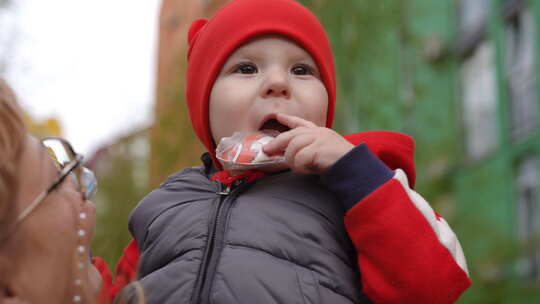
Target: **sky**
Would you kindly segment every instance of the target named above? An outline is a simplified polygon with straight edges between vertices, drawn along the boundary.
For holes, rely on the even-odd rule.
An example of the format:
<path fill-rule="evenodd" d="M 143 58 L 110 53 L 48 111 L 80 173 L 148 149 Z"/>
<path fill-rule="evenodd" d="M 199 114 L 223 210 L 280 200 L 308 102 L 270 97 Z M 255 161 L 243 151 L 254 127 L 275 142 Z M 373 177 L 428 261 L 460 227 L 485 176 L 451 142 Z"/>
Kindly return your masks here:
<path fill-rule="evenodd" d="M 160 0 L 131 1 L 125 0 L 95 0 L 91 1 L 71 0 L 13 0 L 12 8 L 0 14 L 0 51 L 8 56 L 6 79 L 16 92 L 23 108 L 38 120 L 53 116 L 60 120 L 64 137 L 70 141 L 78 152 L 88 155 L 101 146 L 137 128 L 148 126 L 152 120 Z"/>

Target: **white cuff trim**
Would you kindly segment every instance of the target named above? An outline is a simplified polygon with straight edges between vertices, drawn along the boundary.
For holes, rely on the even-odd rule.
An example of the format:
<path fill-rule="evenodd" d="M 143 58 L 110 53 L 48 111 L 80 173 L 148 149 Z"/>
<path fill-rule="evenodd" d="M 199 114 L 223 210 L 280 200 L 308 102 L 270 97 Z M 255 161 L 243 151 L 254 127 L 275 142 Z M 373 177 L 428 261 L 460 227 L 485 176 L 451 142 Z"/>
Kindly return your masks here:
<path fill-rule="evenodd" d="M 449 251 L 458 265 L 468 274 L 468 269 L 462 248 L 455 234 L 451 229 L 446 221 L 441 217 L 437 218 L 437 217 L 434 211 L 425 199 L 420 195 L 409 187 L 407 176 L 403 170 L 397 169 L 393 178 L 398 180 L 406 191 L 410 199 L 421 213 L 422 213 L 434 231 L 438 239 Z"/>

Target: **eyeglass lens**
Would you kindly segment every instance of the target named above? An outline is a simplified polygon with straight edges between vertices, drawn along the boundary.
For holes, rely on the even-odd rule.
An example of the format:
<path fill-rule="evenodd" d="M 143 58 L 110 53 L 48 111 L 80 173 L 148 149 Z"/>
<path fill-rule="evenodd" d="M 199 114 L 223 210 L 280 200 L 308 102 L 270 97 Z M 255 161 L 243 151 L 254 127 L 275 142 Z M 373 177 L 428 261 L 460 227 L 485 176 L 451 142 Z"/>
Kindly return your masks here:
<path fill-rule="evenodd" d="M 77 156 L 70 144 L 59 138 L 47 138 L 42 140 L 43 144 L 47 149 L 52 158 L 55 162 L 57 166 L 61 169 L 72 163 L 77 161 Z M 75 177 L 78 190 L 82 193 L 85 199 L 91 199 L 95 194 L 97 190 L 97 181 L 92 171 L 83 167 L 79 167 L 72 171 Z"/>
<path fill-rule="evenodd" d="M 55 162 L 59 169 L 63 169 L 68 164 L 75 160 L 75 156 L 69 147 L 66 147 L 66 144 L 60 140 L 54 139 L 44 139 L 42 142 Z"/>

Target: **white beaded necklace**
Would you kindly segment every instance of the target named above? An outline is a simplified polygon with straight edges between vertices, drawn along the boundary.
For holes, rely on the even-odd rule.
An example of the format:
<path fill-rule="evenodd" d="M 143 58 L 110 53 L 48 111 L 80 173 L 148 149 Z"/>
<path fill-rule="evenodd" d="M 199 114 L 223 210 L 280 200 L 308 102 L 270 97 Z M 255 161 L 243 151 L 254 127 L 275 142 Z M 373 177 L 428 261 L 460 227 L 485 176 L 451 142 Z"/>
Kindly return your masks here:
<path fill-rule="evenodd" d="M 84 241 L 86 233 L 81 222 L 85 220 L 87 216 L 83 211 L 79 215 L 78 227 L 77 232 L 77 248 L 76 246 L 77 266 L 76 273 L 74 282 L 75 286 L 75 292 L 73 298 L 73 303 L 82 303 L 83 286 L 82 285 L 83 280 L 81 279 L 84 277 L 85 263 L 83 263 L 84 259 L 88 258 L 88 254 L 87 249 L 84 245 Z"/>

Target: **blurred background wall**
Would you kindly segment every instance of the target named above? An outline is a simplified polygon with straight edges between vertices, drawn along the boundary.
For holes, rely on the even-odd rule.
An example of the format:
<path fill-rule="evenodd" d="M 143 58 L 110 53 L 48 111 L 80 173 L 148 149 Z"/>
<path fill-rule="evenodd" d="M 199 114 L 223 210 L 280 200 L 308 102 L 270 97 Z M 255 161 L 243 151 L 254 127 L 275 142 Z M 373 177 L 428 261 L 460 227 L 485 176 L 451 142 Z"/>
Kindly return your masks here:
<path fill-rule="evenodd" d="M 540 299 L 540 166 L 539 162 L 540 148 L 540 88 L 538 51 L 540 47 L 540 0 L 300 0 L 318 15 L 328 32 L 333 46 L 338 76 L 338 94 L 336 127 L 342 134 L 364 130 L 389 129 L 409 133 L 416 139 L 417 189 L 452 225 L 464 248 L 474 283 L 459 303 L 538 303 Z M 209 16 L 227 0 L 162 0 L 157 38 L 155 94 L 153 100 L 153 123 L 149 126 L 142 125 L 112 138 L 89 157 L 88 165 L 95 170 L 100 181 L 98 199 L 99 220 L 94 253 L 104 257 L 113 265 L 130 238 L 126 228 L 128 214 L 137 202 L 168 175 L 186 166 L 198 165 L 202 147 L 192 133 L 184 103 L 184 87 L 186 63 L 186 35 L 190 22 L 197 18 Z M 7 0 L 0 0 L 0 8 L 8 9 Z M 3 59 L 0 52 L 0 76 Z"/>

